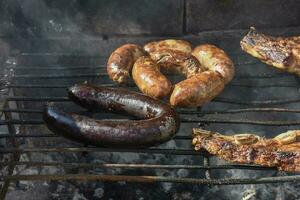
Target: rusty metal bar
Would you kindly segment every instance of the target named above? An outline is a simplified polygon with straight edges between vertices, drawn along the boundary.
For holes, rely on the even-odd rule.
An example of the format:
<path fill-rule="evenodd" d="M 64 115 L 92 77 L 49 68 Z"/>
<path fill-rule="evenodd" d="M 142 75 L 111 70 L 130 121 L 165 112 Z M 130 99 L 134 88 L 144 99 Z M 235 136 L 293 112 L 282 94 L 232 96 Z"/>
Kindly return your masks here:
<path fill-rule="evenodd" d="M 231 124 L 249 124 L 253 125 L 270 126 L 291 126 L 300 125 L 300 121 L 267 121 L 251 120 L 247 120 L 241 119 L 243 120 L 237 119 L 206 119 L 198 117 L 181 117 L 181 122 L 190 123 L 212 123 Z M 0 125 L 14 124 L 25 125 L 40 125 L 44 124 L 44 120 L 0 120 Z"/>
<path fill-rule="evenodd" d="M 106 64 L 104 61 L 103 63 L 99 63 L 99 65 L 89 65 L 71 66 L 67 66 L 59 64 L 53 64 L 44 66 L 40 65 L 24 65 L 10 66 L 10 68 L 17 70 L 24 70 L 22 69 L 29 70 L 69 70 L 76 70 L 95 69 L 104 69 L 106 68 Z M 260 63 L 257 61 L 246 61 L 248 62 L 236 63 L 235 62 L 235 66 L 245 66 L 257 64 Z M 107 59 L 101 58 L 95 58 L 95 60 L 101 60 L 105 61 Z"/>
<path fill-rule="evenodd" d="M 18 56 L 43 56 L 41 57 L 48 56 L 56 56 L 67 57 L 71 57 L 83 59 L 89 59 L 105 57 L 105 56 L 98 55 L 96 56 L 89 55 L 85 55 L 73 53 L 72 54 L 68 53 L 61 53 L 41 52 L 43 53 L 39 52 L 23 52 Z"/>
<path fill-rule="evenodd" d="M 214 123 L 239 124 L 249 124 L 254 125 L 271 126 L 289 126 L 300 125 L 300 121 L 268 121 L 250 120 L 238 120 L 216 119 L 199 119 L 198 122 L 207 123 Z M 192 120 L 189 122 L 195 122 L 198 120 Z"/>
<path fill-rule="evenodd" d="M 6 99 L 9 101 L 38 101 L 42 102 L 47 101 L 70 101 L 68 97 L 35 97 L 19 96 L 11 96 Z"/>
<path fill-rule="evenodd" d="M 0 109 L 0 112 L 4 112 L 19 113 L 41 113 L 44 111 L 40 109 L 17 109 L 3 108 L 5 109 Z"/>
<path fill-rule="evenodd" d="M 213 114 L 217 115 L 222 114 L 233 114 L 237 113 L 254 112 L 279 112 L 296 113 L 300 113 L 300 109 L 294 109 L 276 108 L 245 108 L 243 109 L 234 109 L 222 110 L 218 110 L 200 111 L 200 112 L 192 110 L 179 110 L 178 112 L 181 114 L 199 114 L 197 113 L 204 114 Z"/>
<path fill-rule="evenodd" d="M 253 85 L 251 84 L 235 83 L 231 83 L 226 86 L 227 87 L 246 87 L 251 88 L 253 87 L 258 88 L 262 88 L 277 87 L 286 87 L 295 88 L 299 88 L 299 85 L 285 84 L 280 84 L 282 83 L 276 84 L 267 84 L 263 85 L 257 84 Z"/>
<path fill-rule="evenodd" d="M 259 88 L 278 87 L 286 87 L 295 88 L 299 88 L 299 85 L 283 84 L 268 84 L 264 85 L 254 84 L 256 85 L 237 83 L 239 84 L 233 83 L 231 83 L 226 86 L 227 87 L 250 87 Z M 45 85 L 27 84 L 10 84 L 12 85 L 8 85 L 7 88 L 67 88 L 71 86 L 72 85 Z M 112 87 L 119 87 L 119 86 L 113 83 L 109 83 L 107 84 L 101 84 L 101 86 Z M 134 85 L 126 85 L 127 89 L 129 87 L 137 87 Z"/>
<path fill-rule="evenodd" d="M 285 104 L 292 103 L 296 103 L 300 102 L 300 99 L 294 99 L 278 100 L 274 100 L 254 101 L 248 101 L 238 100 L 220 97 L 218 97 L 214 99 L 213 98 L 212 102 L 217 102 L 234 104 L 243 105 L 261 106 L 274 105 Z M 38 101 L 42 102 L 47 101 L 71 101 L 67 98 L 69 97 L 47 97 L 49 96 L 41 97 L 37 97 L 17 96 L 10 96 L 6 98 L 9 101 Z"/>
<path fill-rule="evenodd" d="M 251 112 L 279 112 L 296 113 L 300 113 L 300 109 L 295 109 L 275 108 L 246 108 L 244 109 L 237 109 L 219 110 L 199 111 L 199 112 L 195 110 L 186 110 L 180 109 L 175 111 L 180 114 L 192 114 L 209 115 L 230 114 L 242 113 Z M 6 108 L 4 109 L 0 109 L 0 112 L 6 112 L 25 113 L 43 113 L 43 110 L 39 109 L 10 109 Z"/>
<path fill-rule="evenodd" d="M 65 181 L 69 180 L 86 181 L 94 181 L 98 180 L 105 181 L 120 181 L 135 182 L 148 183 L 161 182 L 184 183 L 198 184 L 213 185 L 224 185 L 247 184 L 261 184 L 274 183 L 293 182 L 300 181 L 300 175 L 290 176 L 265 177 L 259 178 L 250 178 L 234 179 L 230 178 L 220 179 L 213 179 L 189 178 L 163 177 L 164 176 L 140 176 L 118 175 L 102 175 L 80 174 L 65 174 L 63 175 L 22 175 L 4 176 L 0 176 L 0 179 L 5 180 L 17 181 L 21 180 L 32 181 L 39 181 L 37 180 L 46 181 Z"/>
<path fill-rule="evenodd" d="M 12 67 L 12 69 L 17 70 L 81 70 L 90 69 L 100 69 L 105 67 L 103 66 L 104 67 L 92 65 L 78 66 L 58 66 L 54 64 L 55 65 L 49 66 L 20 66 Z"/>
<path fill-rule="evenodd" d="M 78 74 L 71 74 L 73 75 L 67 74 L 63 74 L 47 75 L 49 74 L 43 75 L 37 75 L 29 74 L 15 75 L 14 78 L 19 79 L 17 78 L 30 79 L 50 79 L 69 78 L 90 78 L 102 76 L 109 76 L 106 74 L 108 73 L 103 71 L 103 72 L 94 73 Z M 260 79 L 269 78 L 267 79 L 275 78 L 279 78 L 286 77 L 291 76 L 289 77 L 294 77 L 294 75 L 287 74 L 281 73 L 276 73 L 274 74 L 264 74 L 250 75 L 244 74 L 246 75 L 237 75 L 236 74 L 235 79 L 250 79 L 248 78 L 255 79 Z M 179 76 L 175 74 L 171 74 L 169 75 L 177 76 Z"/>
<path fill-rule="evenodd" d="M 85 54 L 67 53 L 61 53 L 53 52 L 55 53 L 49 52 L 23 52 L 18 56 L 52 56 L 69 57 L 73 57 L 83 59 L 103 58 L 108 58 L 108 56 L 104 55 L 93 55 Z M 245 56 L 245 53 L 241 51 L 227 51 L 226 53 L 229 55 L 235 55 L 233 56 L 241 55 Z M 255 63 L 259 63 L 259 61 L 249 56 L 248 57 L 252 60 L 251 62 Z M 169 36 L 159 36 L 159 38 L 164 39 L 162 38 L 169 39 Z M 146 35 L 141 36 L 145 38 L 148 36 Z"/>
<path fill-rule="evenodd" d="M 237 100 L 226 98 L 221 97 L 217 97 L 211 101 L 216 102 L 226 103 L 235 104 L 244 105 L 261 106 L 276 105 L 283 104 L 296 103 L 300 102 L 300 99 L 295 99 L 275 100 L 271 100 L 253 101 L 249 101 Z"/>
<path fill-rule="evenodd" d="M 34 134 L 28 133 L 30 134 L 20 134 L 13 136 L 16 138 L 32 138 L 47 137 L 62 137 L 60 136 L 52 133 L 50 134 Z M 8 138 L 12 136 L 9 134 L 0 133 L 0 138 Z"/>
<path fill-rule="evenodd" d="M 131 153 L 144 153 L 159 154 L 180 155 L 200 155 L 207 154 L 206 152 L 198 151 L 197 152 L 191 149 L 160 149 L 156 148 L 144 149 L 136 149 L 106 148 L 86 147 L 64 147 L 66 148 L 60 147 L 56 147 L 58 148 L 18 148 L 20 149 L 14 148 L 0 148 L 0 153 L 8 153 L 19 152 L 20 154 L 24 153 L 35 152 L 43 153 L 48 152 L 110 152 Z"/>
<path fill-rule="evenodd" d="M 137 164 L 125 163 L 121 164 L 113 163 L 75 163 L 53 162 L 44 162 L 21 161 L 17 162 L 0 162 L 0 166 L 6 166 L 11 164 L 18 165 L 25 165 L 29 167 L 33 167 L 54 166 L 70 167 L 91 168 L 97 167 L 102 168 L 128 168 L 149 169 L 147 168 L 154 169 L 201 169 L 205 170 L 212 169 L 237 169 L 258 170 L 276 170 L 276 168 L 265 167 L 256 165 L 222 165 L 202 165 L 204 166 L 198 165 L 172 165 L 150 164 Z"/>
<path fill-rule="evenodd" d="M 63 137 L 61 136 L 56 134 L 50 133 L 51 134 L 43 133 L 37 133 L 35 134 L 29 133 L 27 134 L 22 134 L 16 135 L 13 137 L 18 138 L 31 138 L 48 137 Z M 190 140 L 193 138 L 190 136 L 183 136 L 177 135 L 172 139 L 179 140 Z M 8 138 L 12 136 L 8 134 L 1 134 L 0 132 L 0 138 Z"/>

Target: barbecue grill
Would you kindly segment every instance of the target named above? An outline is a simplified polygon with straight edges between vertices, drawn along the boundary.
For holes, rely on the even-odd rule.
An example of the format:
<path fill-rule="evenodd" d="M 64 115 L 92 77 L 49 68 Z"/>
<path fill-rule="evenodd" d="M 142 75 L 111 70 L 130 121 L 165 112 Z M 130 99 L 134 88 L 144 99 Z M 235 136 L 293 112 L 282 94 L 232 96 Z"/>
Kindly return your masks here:
<path fill-rule="evenodd" d="M 4 199 L 7 192 L 12 190 L 12 185 L 19 184 L 23 181 L 30 182 L 45 182 L 50 184 L 54 182 L 102 182 L 121 185 L 127 183 L 149 183 L 153 185 L 167 182 L 186 187 L 195 187 L 222 185 L 249 184 L 269 184 L 300 181 L 300 175 L 293 173 L 288 174 L 279 172 L 275 169 L 252 165 L 244 165 L 227 163 L 216 158 L 203 151 L 199 152 L 194 151 L 191 142 L 191 127 L 201 127 L 227 134 L 241 132 L 252 132 L 270 137 L 290 129 L 299 129 L 300 121 L 300 109 L 299 78 L 293 75 L 273 69 L 244 53 L 239 49 L 239 41 L 247 30 L 241 29 L 226 31 L 205 31 L 197 34 L 185 33 L 175 38 L 186 39 L 194 45 L 206 42 L 215 44 L 226 50 L 236 65 L 236 75 L 231 83 L 226 87 L 224 92 L 212 101 L 201 108 L 193 109 L 177 109 L 181 117 L 181 128 L 173 140 L 162 145 L 145 149 L 99 148 L 74 142 L 52 133 L 47 129 L 41 117 L 44 105 L 48 102 L 55 102 L 70 111 L 102 119 L 114 118 L 118 119 L 129 118 L 106 112 L 88 112 L 69 101 L 66 95 L 66 88 L 74 84 L 86 81 L 90 83 L 113 87 L 119 87 L 109 80 L 106 71 L 106 62 L 109 55 L 114 48 L 126 42 L 142 44 L 148 41 L 173 37 L 159 34 L 131 36 L 118 35 L 87 38 L 57 39 L 29 38 L 30 48 L 23 46 L 17 49 L 18 43 L 23 44 L 24 40 L 12 40 L 18 51 L 11 50 L 9 55 L 2 64 L 2 72 L 6 74 L 2 87 L 0 132 L 1 176 L 1 184 L 0 199 Z M 270 28 L 265 30 L 274 35 L 291 35 L 300 33 L 300 29 L 296 26 L 283 28 Z M 183 78 L 171 74 L 167 76 L 174 82 Z M 228 176 L 228 171 L 240 173 L 242 177 Z M 128 90 L 138 90 L 134 84 L 127 86 Z M 90 52 L 80 50 L 90 48 Z M 66 50 L 71 47 L 75 49 Z"/>

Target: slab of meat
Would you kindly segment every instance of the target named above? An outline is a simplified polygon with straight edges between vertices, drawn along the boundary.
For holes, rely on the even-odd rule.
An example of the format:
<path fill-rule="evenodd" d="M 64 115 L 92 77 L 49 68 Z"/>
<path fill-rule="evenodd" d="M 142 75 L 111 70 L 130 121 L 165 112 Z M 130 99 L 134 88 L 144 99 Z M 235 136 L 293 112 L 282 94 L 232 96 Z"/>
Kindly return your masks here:
<path fill-rule="evenodd" d="M 300 76 L 300 36 L 286 37 L 274 37 L 270 36 L 257 32 L 255 28 L 251 27 L 249 32 L 246 35 L 241 41 L 240 43 L 242 50 L 259 59 L 263 62 L 267 64 L 275 67 L 279 69 L 287 71 L 291 73 L 294 73 Z"/>
<path fill-rule="evenodd" d="M 288 131 L 279 135 L 274 138 L 269 139 L 252 134 L 239 134 L 228 136 L 215 132 L 195 128 L 193 131 L 193 140 L 192 142 L 196 151 L 204 149 L 210 153 L 219 157 L 227 161 L 245 164 L 256 164 L 268 167 L 276 167 L 280 170 L 293 172 L 300 171 L 300 141 L 297 140 L 300 135 L 300 130 L 294 130 Z"/>

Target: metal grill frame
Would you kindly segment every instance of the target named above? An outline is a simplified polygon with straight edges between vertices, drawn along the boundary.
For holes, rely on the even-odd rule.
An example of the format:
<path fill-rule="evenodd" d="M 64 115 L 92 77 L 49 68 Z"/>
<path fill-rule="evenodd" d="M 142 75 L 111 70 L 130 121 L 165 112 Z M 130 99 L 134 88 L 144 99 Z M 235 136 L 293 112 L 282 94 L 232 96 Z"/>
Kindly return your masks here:
<path fill-rule="evenodd" d="M 253 178 L 240 178 L 242 179 L 229 178 L 219 179 L 212 177 L 211 170 L 226 169 L 268 170 L 275 170 L 275 169 L 252 165 L 229 164 L 227 165 L 210 165 L 210 156 L 205 152 L 196 152 L 192 149 L 163 149 L 159 148 L 141 149 L 117 149 L 111 148 L 79 147 L 75 146 L 63 148 L 19 148 L 17 138 L 36 138 L 61 137 L 54 134 L 34 134 L 20 135 L 16 134 L 15 125 L 40 125 L 44 123 L 42 120 L 25 120 L 21 118 L 14 118 L 12 113 L 42 113 L 42 109 L 24 109 L 20 108 L 20 104 L 25 101 L 35 101 L 39 102 L 50 101 L 69 101 L 67 97 L 54 97 L 48 96 L 38 97 L 14 96 L 14 89 L 19 88 L 65 88 L 69 85 L 44 85 L 28 84 L 24 85 L 12 83 L 6 87 L 9 89 L 9 95 L 5 100 L 4 106 L 0 110 L 4 119 L 1 119 L 0 125 L 7 126 L 9 132 L 0 134 L 0 139 L 5 139 L 11 143 L 13 147 L 7 148 L 0 148 L 0 155 L 9 154 L 12 161 L 0 162 L 0 167 L 8 167 L 8 176 L 0 176 L 0 178 L 4 183 L 1 189 L 0 198 L 5 196 L 5 194 L 11 181 L 28 180 L 28 181 L 47 180 L 91 180 L 114 181 L 143 182 L 162 182 L 185 183 L 212 185 L 253 184 L 279 183 L 288 182 L 300 181 L 300 175 L 281 176 Z M 110 163 L 103 164 L 87 163 L 40 162 L 23 162 L 19 160 L 21 154 L 31 152 L 40 152 L 44 153 L 53 152 L 99 152 L 123 152 L 157 154 L 188 155 L 192 155 L 203 156 L 204 160 L 202 165 L 172 165 L 150 164 L 136 164 L 130 163 L 126 164 Z M 294 103 L 300 102 L 300 99 L 269 100 L 259 101 L 241 101 L 217 97 L 212 101 L 231 104 L 253 106 L 258 106 L 246 108 L 226 110 L 214 110 L 206 111 L 181 109 L 177 111 L 181 114 L 193 114 L 198 116 L 187 117 L 181 118 L 181 121 L 186 123 L 197 122 L 200 126 L 204 124 L 211 123 L 246 124 L 268 126 L 281 126 L 300 125 L 300 119 L 295 121 L 259 121 L 242 119 L 238 120 L 212 118 L 206 119 L 202 118 L 203 115 L 210 115 L 229 114 L 253 112 L 277 112 L 300 113 L 300 109 L 291 109 L 268 107 L 266 106 Z M 187 178 L 156 176 L 111 175 L 107 174 L 103 175 L 97 174 L 75 174 L 53 175 L 13 175 L 14 168 L 19 165 L 32 166 L 58 166 L 87 168 L 96 167 L 101 168 L 152 169 L 183 169 L 204 170 L 206 178 Z M 16 75 L 13 79 L 29 79 L 34 78 L 41 79 L 64 78 L 85 78 L 90 77 L 107 76 L 102 68 L 99 73 L 82 74 L 74 76 L 61 74 L 57 75 Z M 283 87 L 298 88 L 298 85 L 282 84 L 250 85 L 252 84 L 231 84 L 226 87 L 246 87 L 251 88 L 260 87 L 264 88 L 273 87 Z M 236 77 L 241 79 L 248 78 L 270 79 L 285 76 L 295 77 L 291 74 L 281 73 L 277 73 L 272 75 L 266 74 L 262 74 L 257 76 L 241 75 Z M 191 140 L 191 136 L 177 136 L 173 139 Z M 28 66 L 23 69 L 45 69 L 45 67 L 36 66 L 28 67 Z M 79 70 L 87 67 L 78 66 L 67 68 L 73 70 Z M 64 66 L 55 66 L 50 69 L 63 70 Z M 39 54 L 24 53 L 23 56 L 38 56 Z M 15 102 L 17 108 L 10 108 L 10 102 Z M 253 64 L 254 63 L 236 63 L 237 66 L 242 65 Z M 108 83 L 103 85 L 114 87 L 114 84 Z M 74 56 L 61 54 L 55 56 Z M 95 66 L 90 66 L 90 69 L 99 68 Z M 20 70 L 23 66 L 14 66 Z M 43 57 L 48 55 L 41 54 Z M 296 78 L 299 82 L 299 78 Z"/>

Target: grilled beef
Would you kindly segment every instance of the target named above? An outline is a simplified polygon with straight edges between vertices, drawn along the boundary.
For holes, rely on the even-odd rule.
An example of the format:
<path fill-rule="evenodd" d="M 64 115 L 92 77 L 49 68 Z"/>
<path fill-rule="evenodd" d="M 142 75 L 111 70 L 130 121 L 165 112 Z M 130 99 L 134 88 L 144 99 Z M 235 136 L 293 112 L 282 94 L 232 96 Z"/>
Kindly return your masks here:
<path fill-rule="evenodd" d="M 263 62 L 267 64 L 275 67 L 279 69 L 287 71 L 291 73 L 294 73 L 300 76 L 300 36 L 286 37 L 274 37 L 270 36 L 257 32 L 255 28 L 251 27 L 249 32 L 246 35 L 241 41 L 240 43 L 242 50 L 259 59 Z"/>
<path fill-rule="evenodd" d="M 204 149 L 210 153 L 219 157 L 227 161 L 245 164 L 256 164 L 268 167 L 276 167 L 280 170 L 285 171 L 300 171 L 300 143 L 297 139 L 300 135 L 300 130 L 292 130 L 281 134 L 273 138 L 269 139 L 252 134 L 239 134 L 228 136 L 222 134 L 201 129 L 193 129 L 193 140 L 192 142 L 196 151 Z"/>

